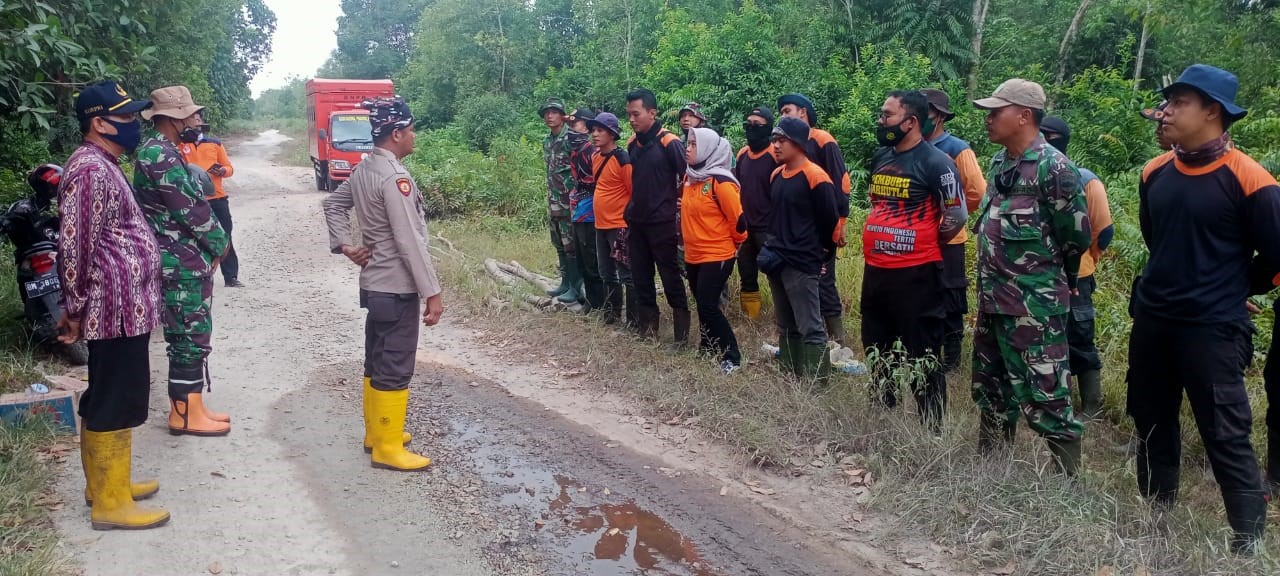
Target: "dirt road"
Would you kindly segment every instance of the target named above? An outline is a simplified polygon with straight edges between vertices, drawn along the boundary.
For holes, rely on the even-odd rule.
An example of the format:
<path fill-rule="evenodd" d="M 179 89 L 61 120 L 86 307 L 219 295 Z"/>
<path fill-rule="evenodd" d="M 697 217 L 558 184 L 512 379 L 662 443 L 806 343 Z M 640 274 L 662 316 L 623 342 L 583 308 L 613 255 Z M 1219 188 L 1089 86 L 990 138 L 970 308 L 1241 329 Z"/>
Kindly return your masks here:
<path fill-rule="evenodd" d="M 171 437 L 166 430 L 165 358 L 162 340 L 153 342 L 152 419 L 135 432 L 135 476 L 160 478 L 162 490 L 152 501 L 171 510 L 172 522 L 160 530 L 133 532 L 91 532 L 82 499 L 83 477 L 78 466 L 67 466 L 59 490 L 67 504 L 57 516 L 67 542 L 89 575 L 309 574 L 584 574 L 795 575 L 887 573 L 876 552 L 856 543 L 829 546 L 780 512 L 762 507 L 740 481 L 744 467 L 712 446 L 680 451 L 650 433 L 654 424 L 626 419 L 627 407 L 620 399 L 584 393 L 544 366 L 515 363 L 479 345 L 486 336 L 457 319 L 423 333 L 409 426 L 416 448 L 436 460 L 428 474 L 405 474 L 371 469 L 360 447 L 360 366 L 363 312 L 356 305 L 356 268 L 330 253 L 310 170 L 277 166 L 271 159 L 282 138 L 271 132 L 231 148 L 237 174 L 229 183 L 236 220 L 235 238 L 247 289 L 216 289 L 211 405 L 233 414 L 233 433 L 224 438 Z"/>

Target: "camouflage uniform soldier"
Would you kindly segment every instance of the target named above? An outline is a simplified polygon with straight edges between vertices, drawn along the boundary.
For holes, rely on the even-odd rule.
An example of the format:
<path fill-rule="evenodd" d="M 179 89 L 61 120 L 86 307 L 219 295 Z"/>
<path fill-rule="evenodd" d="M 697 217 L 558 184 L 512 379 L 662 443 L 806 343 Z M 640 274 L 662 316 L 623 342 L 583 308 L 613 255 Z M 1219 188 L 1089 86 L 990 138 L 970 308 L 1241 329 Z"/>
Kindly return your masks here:
<path fill-rule="evenodd" d="M 571 196 L 575 188 L 571 165 L 571 155 L 576 147 L 570 136 L 572 132 L 566 125 L 567 111 L 562 100 L 551 97 L 538 112 L 551 132 L 543 139 L 543 152 L 547 173 L 548 201 L 551 241 L 557 253 L 561 275 L 561 285 L 548 294 L 565 303 L 575 303 L 583 296 L 579 290 L 582 280 L 582 273 L 576 255 L 572 221 Z"/>
<path fill-rule="evenodd" d="M 169 428 L 171 433 L 221 437 L 230 432 L 229 415 L 209 411 L 203 404 L 201 391 L 205 387 L 207 371 L 206 363 L 211 347 L 212 276 L 228 246 L 227 237 L 215 218 L 199 184 L 191 176 L 176 144 L 186 132 L 199 132 L 201 106 L 195 105 L 186 86 L 173 86 L 152 92 L 154 107 L 143 112 L 144 118 L 153 122 L 155 130 L 138 150 L 134 183 L 136 199 L 157 237 L 162 259 L 165 340 L 168 344 L 170 409 Z"/>
<path fill-rule="evenodd" d="M 1066 336 L 1067 315 L 1082 252 L 1090 246 L 1090 226 L 1078 168 L 1039 135 L 1039 125 L 1044 116 L 1045 93 L 1039 84 L 1014 78 L 1000 85 L 992 97 L 974 101 L 976 107 L 989 111 L 985 122 L 990 140 L 1005 147 L 992 161 L 988 192 L 973 230 L 978 238 L 978 324 L 974 340 L 973 395 L 982 412 L 979 447 L 989 451 L 1002 431 L 1005 442 L 1013 440 L 1019 408 L 1031 428 L 1047 439 L 1062 472 L 1073 476 L 1079 462 L 1083 424 L 1073 416 L 1067 365 L 1069 348 Z"/>

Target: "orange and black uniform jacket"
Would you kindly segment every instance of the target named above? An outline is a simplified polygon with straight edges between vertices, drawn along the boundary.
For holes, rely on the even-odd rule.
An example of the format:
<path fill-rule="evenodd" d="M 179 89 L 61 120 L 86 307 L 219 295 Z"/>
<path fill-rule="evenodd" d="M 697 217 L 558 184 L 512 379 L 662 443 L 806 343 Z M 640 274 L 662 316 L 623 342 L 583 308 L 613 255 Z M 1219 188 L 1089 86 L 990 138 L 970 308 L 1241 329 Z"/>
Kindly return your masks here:
<path fill-rule="evenodd" d="M 840 216 L 836 198 L 840 194 L 824 170 L 812 162 L 807 162 L 799 169 L 791 172 L 783 165 L 774 171 L 771 187 L 772 208 L 769 232 L 771 236 L 766 245 L 775 252 L 792 268 L 810 274 L 818 274 L 835 247 L 833 235 Z"/>
<path fill-rule="evenodd" d="M 220 165 L 226 169 L 226 174 L 222 176 L 209 175 L 213 183 L 215 192 L 212 196 L 207 197 L 208 200 L 226 198 L 227 195 L 223 187 L 224 178 L 232 176 L 234 170 L 227 155 L 226 151 L 220 140 L 213 138 L 208 138 L 196 144 L 183 143 L 180 148 L 181 153 L 188 164 L 194 164 L 207 171 L 216 163 Z"/>
<path fill-rule="evenodd" d="M 635 135 L 628 141 L 627 150 L 632 168 L 632 198 L 625 211 L 625 219 L 629 226 L 652 224 L 675 223 L 677 219 L 677 201 L 679 194 L 678 187 L 686 171 L 686 160 L 683 145 L 677 136 L 663 129 L 660 121 L 656 121 L 649 131 Z"/>
<path fill-rule="evenodd" d="M 948 132 L 928 142 L 951 157 L 957 168 L 961 185 L 963 189 L 967 213 L 972 214 L 978 209 L 986 192 L 987 184 L 983 171 L 977 160 L 976 156 L 969 144 Z M 962 228 L 959 234 L 951 239 L 948 244 L 964 244 L 969 237 L 966 229 Z"/>
<path fill-rule="evenodd" d="M 1173 321 L 1203 324 L 1248 320 L 1245 302 L 1250 290 L 1251 266 L 1272 276 L 1280 270 L 1280 186 L 1266 170 L 1242 152 L 1234 148 L 1219 159 L 1205 166 L 1186 166 L 1171 151 L 1152 160 L 1145 166 L 1139 187 L 1141 231 L 1151 255 L 1132 296 L 1135 314 L 1146 314 Z"/>
<path fill-rule="evenodd" d="M 596 153 L 592 159 L 592 174 L 596 175 L 594 208 L 595 214 L 595 228 L 602 230 L 609 230 L 626 228 L 627 224 L 624 218 L 624 212 L 632 196 L 632 170 L 627 151 L 619 146 L 608 153 Z"/>
<path fill-rule="evenodd" d="M 851 179 L 841 150 L 838 143 L 830 133 L 817 128 L 810 128 L 810 138 L 806 152 L 810 160 L 819 166 L 829 177 L 838 193 L 835 198 L 839 214 L 839 219 L 836 229 L 843 230 L 849 213 L 851 186 Z"/>
<path fill-rule="evenodd" d="M 743 214 L 739 186 L 731 181 L 722 181 L 714 178 L 700 182 L 685 181 L 683 188 L 681 214 L 681 227 L 685 250 L 685 261 L 690 264 L 700 264 L 726 261 L 735 257 L 737 246 L 747 239 L 745 227 L 739 232 L 739 223 Z"/>
<path fill-rule="evenodd" d="M 779 165 L 771 145 L 758 153 L 745 146 L 739 151 L 733 172 L 741 184 L 741 193 L 742 205 L 749 231 L 757 233 L 767 232 L 769 226 L 771 206 L 770 190 L 772 175 Z"/>

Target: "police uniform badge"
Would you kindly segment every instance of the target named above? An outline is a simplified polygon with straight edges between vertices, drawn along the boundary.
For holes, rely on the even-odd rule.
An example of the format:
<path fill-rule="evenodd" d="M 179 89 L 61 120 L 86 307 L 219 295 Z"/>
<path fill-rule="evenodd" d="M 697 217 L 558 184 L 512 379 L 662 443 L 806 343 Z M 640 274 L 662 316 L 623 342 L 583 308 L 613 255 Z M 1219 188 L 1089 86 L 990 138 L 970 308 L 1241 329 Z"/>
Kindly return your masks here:
<path fill-rule="evenodd" d="M 396 183 L 398 189 L 403 195 L 407 197 L 411 195 L 412 189 L 412 185 L 409 179 L 405 178 L 399 178 Z"/>

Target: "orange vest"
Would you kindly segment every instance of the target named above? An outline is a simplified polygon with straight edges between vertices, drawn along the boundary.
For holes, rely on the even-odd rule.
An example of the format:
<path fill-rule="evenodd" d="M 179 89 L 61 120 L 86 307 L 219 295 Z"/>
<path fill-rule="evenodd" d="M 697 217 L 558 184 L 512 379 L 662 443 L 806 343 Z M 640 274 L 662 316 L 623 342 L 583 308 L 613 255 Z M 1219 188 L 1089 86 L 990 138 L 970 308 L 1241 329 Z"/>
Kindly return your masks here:
<path fill-rule="evenodd" d="M 181 153 L 188 164 L 193 164 L 207 171 L 215 164 L 221 165 L 226 171 L 225 176 L 217 176 L 210 174 L 215 190 L 214 195 L 207 197 L 208 200 L 219 199 L 228 197 L 223 187 L 223 179 L 232 175 L 233 169 L 223 145 L 217 141 L 205 141 L 198 144 L 182 143 L 179 148 Z"/>

